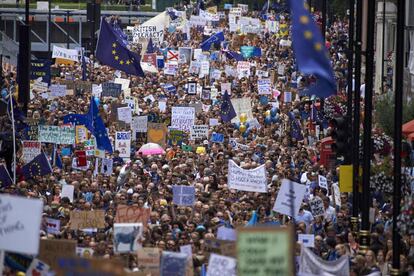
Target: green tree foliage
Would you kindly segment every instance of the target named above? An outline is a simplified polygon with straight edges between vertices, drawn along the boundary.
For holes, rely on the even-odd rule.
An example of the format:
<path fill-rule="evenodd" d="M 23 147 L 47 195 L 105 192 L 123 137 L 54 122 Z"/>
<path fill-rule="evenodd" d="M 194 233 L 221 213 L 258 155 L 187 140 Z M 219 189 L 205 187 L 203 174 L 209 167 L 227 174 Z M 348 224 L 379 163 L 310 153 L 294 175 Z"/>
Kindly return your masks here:
<path fill-rule="evenodd" d="M 395 107 L 393 94 L 382 98 L 376 101 L 374 114 L 376 123 L 383 129 L 386 134 L 392 137 L 394 136 L 394 107 Z M 411 102 L 403 102 L 403 124 L 409 121 L 414 119 L 414 104 Z"/>

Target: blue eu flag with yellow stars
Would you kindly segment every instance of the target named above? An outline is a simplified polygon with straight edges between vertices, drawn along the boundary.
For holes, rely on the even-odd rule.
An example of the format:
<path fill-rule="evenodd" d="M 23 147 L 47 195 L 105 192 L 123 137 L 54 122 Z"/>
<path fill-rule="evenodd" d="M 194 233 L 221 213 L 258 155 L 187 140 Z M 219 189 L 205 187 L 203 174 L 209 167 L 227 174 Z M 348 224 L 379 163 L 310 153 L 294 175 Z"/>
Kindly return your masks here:
<path fill-rule="evenodd" d="M 23 166 L 22 171 L 24 176 L 26 180 L 29 179 L 33 178 L 37 176 L 43 176 L 52 173 L 52 168 L 50 164 L 46 155 L 42 152 L 42 153 L 35 157 L 32 161 L 27 164 Z"/>
<path fill-rule="evenodd" d="M 219 32 L 211 36 L 202 42 L 200 46 L 201 47 L 203 51 L 209 51 L 211 47 L 211 45 L 215 44 L 215 45 L 220 43 L 221 42 L 225 40 L 223 32 Z"/>
<path fill-rule="evenodd" d="M 101 63 L 109 66 L 121 71 L 123 71 L 128 74 L 139 76 L 144 76 L 144 73 L 141 67 L 140 62 L 140 56 L 137 54 L 129 50 L 126 46 L 123 38 L 119 34 L 119 32 L 115 31 L 111 25 L 107 22 L 105 18 L 102 18 L 101 23 L 100 32 L 97 45 L 96 52 L 96 57 Z"/>
<path fill-rule="evenodd" d="M 5 165 L 3 164 L 1 164 L 0 167 L 0 187 L 7 187 L 13 184 L 13 182 L 7 169 Z"/>
<path fill-rule="evenodd" d="M 83 125 L 90 131 L 92 135 L 94 135 L 96 139 L 97 148 L 101 150 L 105 150 L 112 154 L 113 149 L 107 133 L 106 128 L 102 119 L 99 114 L 99 110 L 97 105 L 93 97 L 91 99 L 90 106 L 89 110 L 87 114 L 72 114 L 66 115 L 63 119 L 65 124 L 71 123 L 75 125 Z"/>
<path fill-rule="evenodd" d="M 232 120 L 233 118 L 237 116 L 237 115 L 231 102 L 229 94 L 228 94 L 226 90 L 225 93 L 224 93 L 221 105 L 221 109 L 220 114 L 223 121 L 223 122 L 227 122 Z"/>
<path fill-rule="evenodd" d="M 310 74 L 317 77 L 316 83 L 308 88 L 308 90 L 303 93 L 310 95 L 315 95 L 321 98 L 325 98 L 336 93 L 337 88 L 333 70 L 331 66 L 327 49 L 324 45 L 324 41 L 321 32 L 312 18 L 307 5 L 303 0 L 290 0 L 291 15 L 292 23 L 292 32 L 293 48 L 299 70 L 305 74 Z"/>

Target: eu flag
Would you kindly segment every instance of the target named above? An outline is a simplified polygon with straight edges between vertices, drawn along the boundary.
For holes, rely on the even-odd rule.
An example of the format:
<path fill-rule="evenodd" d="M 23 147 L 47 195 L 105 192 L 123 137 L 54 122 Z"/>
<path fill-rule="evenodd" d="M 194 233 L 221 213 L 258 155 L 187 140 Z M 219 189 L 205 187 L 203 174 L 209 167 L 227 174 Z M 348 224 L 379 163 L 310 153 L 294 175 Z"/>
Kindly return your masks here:
<path fill-rule="evenodd" d="M 13 184 L 13 182 L 5 165 L 3 164 L 1 165 L 0 166 L 0 187 L 7 187 Z"/>
<path fill-rule="evenodd" d="M 289 112 L 288 115 L 290 127 L 290 136 L 298 141 L 302 141 L 303 139 L 303 137 L 301 129 L 301 123 L 299 119 L 297 119 L 293 113 L 294 112 Z"/>
<path fill-rule="evenodd" d="M 228 94 L 226 90 L 225 93 L 224 93 L 221 105 L 221 109 L 220 114 L 223 121 L 223 122 L 227 122 L 232 120 L 233 118 L 237 116 L 237 115 L 231 102 L 229 94 Z"/>
<path fill-rule="evenodd" d="M 203 51 L 209 51 L 211 47 L 212 44 L 217 44 L 225 40 L 223 32 L 219 32 L 211 36 L 202 42 L 201 45 L 200 45 Z"/>
<path fill-rule="evenodd" d="M 64 124 L 71 123 L 77 125 L 84 125 L 91 133 L 91 134 L 95 136 L 98 149 L 105 150 L 112 153 L 112 146 L 110 141 L 103 121 L 99 114 L 99 110 L 97 104 L 92 96 L 90 104 L 90 108 L 87 114 L 71 114 L 64 117 Z"/>
<path fill-rule="evenodd" d="M 228 50 L 225 51 L 227 58 L 231 59 L 235 59 L 237 61 L 243 61 L 244 59 L 242 55 L 234 51 Z"/>
<path fill-rule="evenodd" d="M 148 54 L 155 53 L 155 48 L 151 37 L 150 37 L 147 47 L 146 53 Z"/>
<path fill-rule="evenodd" d="M 52 169 L 50 164 L 46 156 L 42 151 L 42 153 L 35 157 L 32 161 L 27 164 L 23 166 L 22 171 L 25 178 L 25 179 L 29 179 L 33 178 L 37 176 L 43 176 L 52 173 Z"/>
<path fill-rule="evenodd" d="M 303 0 L 290 0 L 291 15 L 292 21 L 292 30 L 293 48 L 299 70 L 305 74 L 311 74 L 317 77 L 316 83 L 310 87 L 305 93 L 309 95 L 315 95 L 322 98 L 325 98 L 336 93 L 336 83 L 333 71 L 331 66 L 326 48 L 320 31 L 309 12 L 307 5 Z"/>
<path fill-rule="evenodd" d="M 110 66 L 118 70 L 126 72 L 128 74 L 140 76 L 144 76 L 144 73 L 141 67 L 140 62 L 140 57 L 138 54 L 134 53 L 127 48 L 124 43 L 124 39 L 118 34 L 106 20 L 104 17 L 101 21 L 100 33 L 97 45 L 96 52 L 96 56 L 99 61 L 103 64 Z"/>

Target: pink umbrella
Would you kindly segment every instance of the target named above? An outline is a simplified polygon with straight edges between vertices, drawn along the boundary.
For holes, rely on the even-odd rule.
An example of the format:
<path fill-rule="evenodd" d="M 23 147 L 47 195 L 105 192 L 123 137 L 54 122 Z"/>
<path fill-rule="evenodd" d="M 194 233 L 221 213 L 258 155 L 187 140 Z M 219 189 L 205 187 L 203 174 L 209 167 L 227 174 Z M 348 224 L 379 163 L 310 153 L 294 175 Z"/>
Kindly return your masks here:
<path fill-rule="evenodd" d="M 158 144 L 154 143 L 148 143 L 146 144 L 145 144 L 138 150 L 137 155 L 141 154 L 142 155 L 146 156 L 148 155 L 152 155 L 165 154 L 165 150 Z"/>

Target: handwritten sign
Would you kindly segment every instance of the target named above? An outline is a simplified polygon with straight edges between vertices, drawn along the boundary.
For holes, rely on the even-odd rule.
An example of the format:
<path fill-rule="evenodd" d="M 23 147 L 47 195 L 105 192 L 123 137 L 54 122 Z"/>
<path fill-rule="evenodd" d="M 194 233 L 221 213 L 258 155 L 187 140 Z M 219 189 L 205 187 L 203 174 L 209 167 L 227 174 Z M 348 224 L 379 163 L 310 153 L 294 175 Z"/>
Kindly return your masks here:
<path fill-rule="evenodd" d="M 129 160 L 131 153 L 131 133 L 128 131 L 118 131 L 120 132 L 116 132 L 115 139 L 115 150 L 118 150 L 119 152 L 119 156 L 123 158 L 128 158 Z"/>
<path fill-rule="evenodd" d="M 195 190 L 194 186 L 174 185 L 173 187 L 172 185 L 173 191 L 173 202 L 179 206 L 191 206 L 194 204 L 195 198 Z"/>
<path fill-rule="evenodd" d="M 150 214 L 150 209 L 136 206 L 124 205 L 118 205 L 116 212 L 115 221 L 117 223 L 142 223 L 146 229 Z"/>
<path fill-rule="evenodd" d="M 162 276 L 175 275 L 187 275 L 185 274 L 187 259 L 187 255 L 183 253 L 178 253 L 174 252 L 162 251 L 160 275 Z"/>
<path fill-rule="evenodd" d="M 102 86 L 102 91 L 101 96 L 104 97 L 113 97 L 118 98 L 122 91 L 122 86 L 121 84 L 113 83 L 103 83 Z"/>
<path fill-rule="evenodd" d="M 264 79 L 260 79 L 257 81 L 258 85 L 258 94 L 261 95 L 271 94 L 272 93 L 271 88 L 271 84 L 270 79 L 266 78 L 262 78 Z"/>
<path fill-rule="evenodd" d="M 71 211 L 70 216 L 70 228 L 75 230 L 79 229 L 92 228 L 105 228 L 105 212 L 102 210 L 84 211 L 80 211 L 76 210 L 78 211 Z"/>
<path fill-rule="evenodd" d="M 267 192 L 267 184 L 266 171 L 264 165 L 260 166 L 257 168 L 249 170 L 243 169 L 236 164 L 233 160 L 229 160 L 228 171 L 228 184 L 230 189 L 235 189 L 245 191 L 256 192 L 260 192 L 264 193 Z"/>
<path fill-rule="evenodd" d="M 172 113 L 171 126 L 172 128 L 185 131 L 190 132 L 191 128 L 194 124 L 195 118 L 195 108 L 191 107 L 172 107 Z"/>
<path fill-rule="evenodd" d="M 137 253 L 138 265 L 138 266 L 142 271 L 156 274 L 157 273 L 159 272 L 160 266 L 160 249 L 158 248 L 143 247 L 143 248 L 138 249 Z"/>
<path fill-rule="evenodd" d="M 117 108 L 117 110 L 118 120 L 124 122 L 128 124 L 130 124 L 132 120 L 132 111 L 129 105 L 125 107 L 121 107 Z"/>
<path fill-rule="evenodd" d="M 280 275 L 293 276 L 293 266 L 292 241 L 291 231 L 287 228 L 253 227 L 249 228 L 242 228 L 238 229 L 237 247 L 238 276 L 265 275 Z"/>
<path fill-rule="evenodd" d="M 250 62 L 246 61 L 238 61 L 237 66 L 237 74 L 239 79 L 244 78 L 248 78 L 250 75 Z"/>
<path fill-rule="evenodd" d="M 115 78 L 114 83 L 119 84 L 121 84 L 121 89 L 124 90 L 128 88 L 129 88 L 130 84 L 130 80 L 128 79 L 119 78 Z"/>
<path fill-rule="evenodd" d="M 237 275 L 236 270 L 236 259 L 230 257 L 218 255 L 213 253 L 210 256 L 208 265 L 207 276 L 220 276 L 224 275 L 229 276 L 235 276 Z"/>
<path fill-rule="evenodd" d="M 316 196 L 309 202 L 310 204 L 311 211 L 314 216 L 317 216 L 324 215 L 325 212 L 323 202 L 321 198 L 317 196 Z"/>
<path fill-rule="evenodd" d="M 61 239 L 57 240 L 43 240 L 43 238 L 40 242 L 40 247 L 39 254 L 38 258 L 52 267 L 52 269 L 58 269 L 58 259 L 65 257 L 76 257 L 76 247 L 77 241 L 73 240 L 65 240 Z"/>
<path fill-rule="evenodd" d="M 147 131 L 148 120 L 148 116 L 134 116 L 132 119 L 131 126 L 132 131 L 133 129 L 133 133 L 146 133 Z"/>
<path fill-rule="evenodd" d="M 113 159 L 109 158 L 103 158 L 102 161 L 101 169 L 101 173 L 107 176 L 111 176 L 111 175 L 113 171 Z"/>
<path fill-rule="evenodd" d="M 22 154 L 22 158 L 25 164 L 29 163 L 31 161 L 37 156 L 41 153 L 41 142 L 35 141 L 22 141 L 23 145 Z"/>
<path fill-rule="evenodd" d="M 50 96 L 53 97 L 62 97 L 66 96 L 66 92 L 67 88 L 66 85 L 54 84 L 53 84 L 49 87 L 50 91 Z"/>
<path fill-rule="evenodd" d="M 39 130 L 39 141 L 44 143 L 67 144 L 75 144 L 75 127 L 73 126 L 60 126 L 44 125 L 40 125 L 38 126 Z"/>
<path fill-rule="evenodd" d="M 306 191 L 306 186 L 289 180 L 287 179 L 283 179 L 279 192 L 274 205 L 273 210 L 274 211 L 290 216 L 296 216 L 298 213 L 303 199 Z M 293 204 L 294 214 L 292 214 L 292 206 Z"/>
<path fill-rule="evenodd" d="M 22 197 L 12 196 L 5 194 L 0 194 L 0 250 L 33 255 L 37 255 L 39 248 L 39 234 L 40 230 L 41 216 L 43 209 L 43 203 L 41 200 L 29 199 Z"/>
<path fill-rule="evenodd" d="M 318 175 L 318 184 L 320 188 L 323 188 L 327 190 L 328 192 L 328 185 L 327 178 L 321 175 Z"/>
<path fill-rule="evenodd" d="M 75 128 L 75 140 L 77 144 L 82 143 L 84 143 L 88 138 L 88 132 L 87 128 L 83 125 L 76 125 Z"/>
<path fill-rule="evenodd" d="M 194 125 L 191 127 L 190 134 L 190 139 L 193 140 L 198 139 L 207 138 L 208 134 L 209 126 L 207 125 Z"/>

